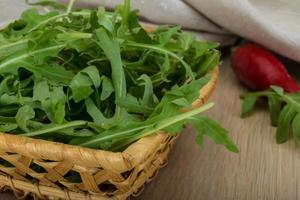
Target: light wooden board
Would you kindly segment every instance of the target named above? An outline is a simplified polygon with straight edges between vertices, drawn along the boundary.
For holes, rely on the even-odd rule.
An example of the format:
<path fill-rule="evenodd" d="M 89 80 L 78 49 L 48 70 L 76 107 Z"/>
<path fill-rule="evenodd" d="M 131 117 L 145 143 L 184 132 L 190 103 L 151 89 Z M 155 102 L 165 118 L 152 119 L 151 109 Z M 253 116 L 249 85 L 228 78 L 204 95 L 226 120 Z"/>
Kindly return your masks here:
<path fill-rule="evenodd" d="M 181 135 L 170 156 L 168 166 L 162 169 L 152 183 L 147 184 L 143 193 L 136 199 L 141 200 L 234 200 L 258 200 L 262 199 L 279 200 L 293 200 L 300 199 L 300 186 L 299 182 L 300 176 L 300 149 L 295 149 L 293 141 L 282 145 L 277 145 L 274 137 L 275 129 L 270 126 L 270 122 L 268 114 L 264 108 L 259 108 L 250 118 L 242 119 L 239 117 L 240 111 L 240 102 L 239 95 L 245 91 L 237 82 L 231 70 L 227 55 L 221 68 L 220 79 L 217 89 L 211 100 L 215 102 L 216 106 L 210 111 L 207 114 L 219 122 L 230 131 L 233 139 L 240 148 L 240 153 L 236 154 L 230 153 L 222 147 L 216 145 L 207 140 L 204 150 L 199 150 L 194 141 L 194 133 L 192 128 L 190 127 Z M 0 200 L 11 200 L 16 199 L 10 194 L 1 194 Z"/>

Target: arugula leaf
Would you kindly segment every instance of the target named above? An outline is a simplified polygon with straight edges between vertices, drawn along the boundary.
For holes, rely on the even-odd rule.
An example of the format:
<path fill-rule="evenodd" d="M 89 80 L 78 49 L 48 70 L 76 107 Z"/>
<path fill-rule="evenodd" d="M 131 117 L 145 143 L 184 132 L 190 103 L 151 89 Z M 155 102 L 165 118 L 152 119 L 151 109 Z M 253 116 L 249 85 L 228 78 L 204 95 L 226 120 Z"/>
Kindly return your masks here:
<path fill-rule="evenodd" d="M 220 144 L 224 145 L 227 149 L 233 152 L 239 152 L 239 150 L 229 137 L 228 135 L 228 131 L 223 128 L 217 123 L 208 117 L 202 116 L 195 118 L 192 119 L 192 123 L 194 127 L 198 130 L 197 137 L 197 143 L 200 147 L 203 146 L 203 135 L 205 134 L 209 136 L 216 144 Z"/>
<path fill-rule="evenodd" d="M 94 66 L 89 66 L 76 74 L 73 78 L 70 84 L 70 87 L 72 91 L 73 97 L 73 99 L 77 102 L 81 101 L 85 99 L 91 95 L 94 91 L 91 87 L 93 84 L 97 90 L 101 83 L 101 80 L 98 69 Z"/>
<path fill-rule="evenodd" d="M 100 25 L 105 28 L 105 29 L 111 33 L 112 33 L 114 29 L 114 25 L 112 21 L 110 20 L 106 14 L 105 9 L 103 7 L 99 7 L 97 13 L 98 21 L 97 21 L 99 25 Z"/>
<path fill-rule="evenodd" d="M 282 106 L 282 102 L 274 95 L 268 95 L 268 104 L 270 113 L 271 123 L 273 126 L 277 126 L 278 124 L 278 120 L 280 111 Z"/>
<path fill-rule="evenodd" d="M 139 81 L 143 81 L 139 84 L 142 86 L 144 86 L 144 92 L 142 100 L 142 104 L 148 106 L 149 106 L 153 105 L 154 101 L 153 96 L 154 96 L 153 89 L 152 81 L 151 81 L 150 77 L 145 74 L 141 75 L 137 80 Z"/>
<path fill-rule="evenodd" d="M 8 57 L 0 62 L 0 73 L 8 73 L 17 74 L 17 70 L 22 66 L 26 68 L 26 67 L 31 66 L 31 63 L 36 63 L 36 62 L 40 63 L 44 62 L 45 59 L 49 57 L 53 57 L 57 55 L 59 51 L 63 48 L 63 45 L 54 45 L 56 46 L 52 46 L 39 49 L 35 50 L 31 52 L 24 52 L 16 53 L 16 55 L 12 55 Z"/>
<path fill-rule="evenodd" d="M 35 116 L 35 112 L 32 107 L 28 105 L 23 105 L 18 111 L 16 115 L 16 121 L 18 125 L 22 130 L 26 132 L 30 132 L 29 128 L 28 127 L 28 120 L 30 120 L 34 118 Z"/>
<path fill-rule="evenodd" d="M 300 143 L 299 142 L 299 132 L 297 122 L 299 121 L 300 105 L 300 93 L 289 94 L 285 93 L 281 87 L 275 86 L 271 86 L 270 90 L 249 93 L 243 96 L 242 113 L 249 113 L 253 108 L 256 101 L 261 97 L 266 97 L 270 113 L 271 124 L 274 126 L 277 126 L 276 135 L 276 140 L 278 144 L 286 142 L 289 138 L 291 131 L 294 138 L 296 144 Z"/>
<path fill-rule="evenodd" d="M 92 100 L 93 99 L 88 98 L 86 99 L 85 100 L 85 104 L 87 111 L 87 112 L 93 119 L 94 123 L 104 128 L 106 128 L 111 125 L 114 121 L 114 119 L 109 119 L 105 117 L 101 111 L 101 110 L 98 109 Z"/>
<path fill-rule="evenodd" d="M 288 139 L 289 133 L 289 129 L 290 123 L 291 123 L 294 116 L 295 116 L 296 112 L 290 105 L 285 105 L 279 116 L 278 123 L 278 127 L 276 133 L 276 140 L 279 144 L 287 141 Z"/>
<path fill-rule="evenodd" d="M 300 141 L 300 113 L 297 113 L 293 120 L 292 125 L 293 136 L 295 141 L 296 145 L 299 145 Z"/>
<path fill-rule="evenodd" d="M 126 84 L 124 71 L 120 54 L 120 48 L 118 42 L 114 39 L 109 37 L 105 30 L 100 28 L 100 29 L 96 30 L 96 35 L 98 40 L 96 41 L 97 43 L 103 50 L 108 59 L 110 60 L 112 72 L 112 78 L 113 84 L 115 91 L 115 95 L 117 100 L 125 96 L 126 96 Z M 122 110 L 117 104 L 116 109 L 116 120 L 118 121 L 120 117 Z"/>
<path fill-rule="evenodd" d="M 157 34 L 156 36 L 158 37 L 157 41 L 158 39 L 158 44 L 161 46 L 165 46 L 166 44 L 170 42 L 170 41 L 174 36 L 180 29 L 179 25 L 174 27 L 170 27 L 172 28 L 166 27 L 168 28 L 161 27 L 157 29 Z"/>
<path fill-rule="evenodd" d="M 204 54 L 206 57 L 203 62 L 200 63 L 201 68 L 200 68 L 198 73 L 201 75 L 205 74 L 207 71 L 211 71 L 219 62 L 221 55 L 221 54 L 218 50 L 215 50 L 207 52 Z"/>
<path fill-rule="evenodd" d="M 102 81 L 102 85 L 101 98 L 100 96 L 101 100 L 102 101 L 103 101 L 107 99 L 114 91 L 113 85 L 111 80 L 105 76 L 103 76 L 101 77 Z"/>
<path fill-rule="evenodd" d="M 3 132 L 9 132 L 14 130 L 18 128 L 18 125 L 16 124 L 0 124 L 0 131 Z"/>
<path fill-rule="evenodd" d="M 20 26 L 23 28 L 19 28 L 15 26 L 12 25 L 14 24 L 9 25 L 6 29 L 3 30 L 7 35 L 20 36 L 30 31 L 36 26 L 40 23 L 50 18 L 59 14 L 57 11 L 51 11 L 43 15 L 40 15 L 37 8 L 31 8 L 29 9 L 23 13 L 19 22 L 20 24 L 21 22 L 23 26 Z"/>
<path fill-rule="evenodd" d="M 66 85 L 70 84 L 71 81 L 73 76 L 73 72 L 71 71 L 66 70 L 64 67 L 57 65 L 50 66 L 48 65 L 30 65 L 26 66 L 26 69 L 36 74 L 36 76 L 44 77 L 51 81 L 58 83 L 63 83 Z"/>
<path fill-rule="evenodd" d="M 242 106 L 241 117 L 244 117 L 252 111 L 259 97 L 258 95 L 254 93 L 255 94 L 249 94 L 244 96 Z"/>

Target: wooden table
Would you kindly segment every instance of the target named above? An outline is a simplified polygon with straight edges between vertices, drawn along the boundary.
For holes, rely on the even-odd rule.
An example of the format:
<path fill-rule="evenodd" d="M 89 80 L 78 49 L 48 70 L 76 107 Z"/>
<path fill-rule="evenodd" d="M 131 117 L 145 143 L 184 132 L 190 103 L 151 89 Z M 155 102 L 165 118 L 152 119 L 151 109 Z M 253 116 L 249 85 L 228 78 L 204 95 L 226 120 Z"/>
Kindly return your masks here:
<path fill-rule="evenodd" d="M 192 128 L 190 127 L 181 135 L 170 156 L 168 165 L 160 171 L 158 175 L 154 181 L 147 185 L 143 193 L 136 199 L 141 200 L 230 200 L 236 199 L 241 200 L 277 199 L 284 200 L 294 200 L 300 198 L 300 157 L 299 149 L 296 149 L 292 141 L 278 146 L 275 141 L 275 128 L 271 127 L 268 114 L 264 108 L 257 109 L 253 115 L 245 119 L 240 119 L 240 102 L 239 95 L 246 91 L 236 80 L 231 70 L 229 60 L 227 54 L 221 68 L 221 75 L 218 87 L 211 100 L 216 103 L 215 107 L 207 113 L 229 130 L 233 139 L 241 149 L 239 154 L 230 153 L 222 147 L 207 141 L 204 149 L 199 150 L 194 141 L 195 136 Z M 16 199 L 10 194 L 1 194 L 0 199 L 7 200 Z"/>

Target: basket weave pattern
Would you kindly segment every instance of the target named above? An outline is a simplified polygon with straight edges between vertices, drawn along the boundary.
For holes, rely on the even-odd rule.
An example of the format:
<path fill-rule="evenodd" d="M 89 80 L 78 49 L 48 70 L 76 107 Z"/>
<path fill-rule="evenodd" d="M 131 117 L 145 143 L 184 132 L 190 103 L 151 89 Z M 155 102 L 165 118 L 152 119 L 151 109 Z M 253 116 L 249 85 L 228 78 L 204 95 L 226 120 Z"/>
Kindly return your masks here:
<path fill-rule="evenodd" d="M 93 200 L 116 199 L 125 199 L 132 195 L 138 195 L 145 183 L 152 180 L 158 170 L 166 164 L 167 156 L 176 138 L 164 133 L 160 133 L 147 137 L 141 139 L 130 146 L 122 152 L 111 152 L 86 148 L 24 137 L 17 136 L 4 133 L 0 135 L 0 186 L 3 190 L 8 189 L 12 189 L 17 197 L 23 198 L 29 195 L 42 199 L 69 199 L 76 200 L 89 199 Z M 201 89 L 199 99 L 193 103 L 193 107 L 199 107 L 206 101 L 211 94 L 216 84 L 218 73 L 218 68 L 212 72 L 212 78 L 210 82 Z M 70 174 L 77 175 L 77 181 L 70 178 Z"/>

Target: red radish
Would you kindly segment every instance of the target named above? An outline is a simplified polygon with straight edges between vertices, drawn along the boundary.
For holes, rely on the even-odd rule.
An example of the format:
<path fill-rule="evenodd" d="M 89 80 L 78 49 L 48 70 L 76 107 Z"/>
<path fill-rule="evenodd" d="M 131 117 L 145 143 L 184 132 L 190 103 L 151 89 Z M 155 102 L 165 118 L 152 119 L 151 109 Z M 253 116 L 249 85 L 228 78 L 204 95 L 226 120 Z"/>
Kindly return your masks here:
<path fill-rule="evenodd" d="M 276 85 L 282 87 L 285 91 L 290 93 L 294 93 L 300 90 L 300 88 L 296 81 L 290 76 L 282 63 L 270 52 L 264 48 L 258 45 L 249 43 L 241 46 L 234 50 L 231 57 L 231 61 L 233 70 L 242 83 L 243 83 L 251 89 L 254 90 L 263 90 L 267 89 L 272 85 Z"/>

